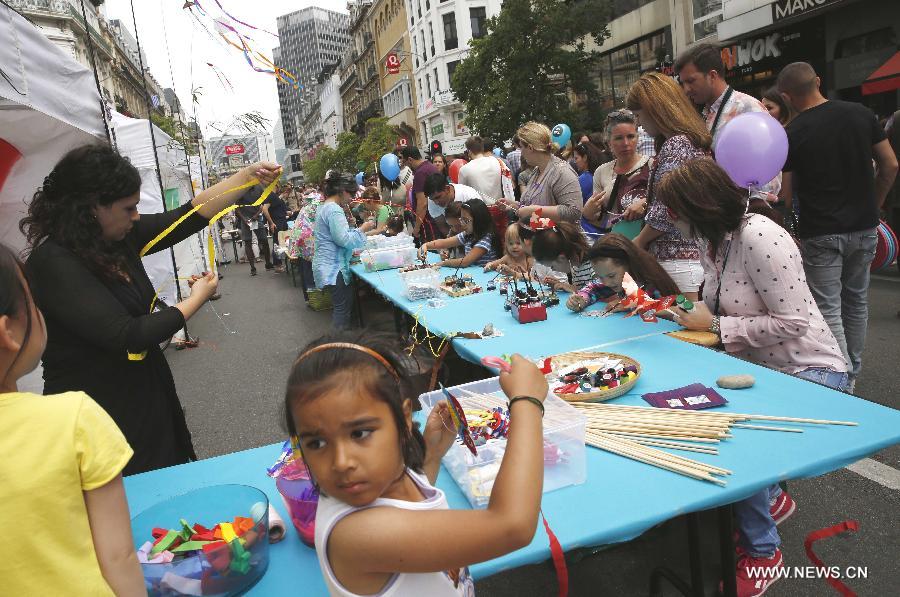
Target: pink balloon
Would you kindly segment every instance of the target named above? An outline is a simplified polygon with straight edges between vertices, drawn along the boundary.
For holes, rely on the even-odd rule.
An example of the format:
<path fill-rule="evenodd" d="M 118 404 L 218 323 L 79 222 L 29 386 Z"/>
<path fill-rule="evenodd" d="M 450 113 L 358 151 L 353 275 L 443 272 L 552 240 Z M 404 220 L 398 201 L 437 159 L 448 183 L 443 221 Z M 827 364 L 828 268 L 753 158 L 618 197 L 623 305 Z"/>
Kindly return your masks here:
<path fill-rule="evenodd" d="M 736 185 L 742 188 L 758 187 L 767 183 L 776 177 L 784 166 L 788 150 L 788 138 L 782 125 L 766 112 L 754 112 L 739 115 L 727 123 L 723 128 L 713 149 L 717 163 L 725 170 Z"/>

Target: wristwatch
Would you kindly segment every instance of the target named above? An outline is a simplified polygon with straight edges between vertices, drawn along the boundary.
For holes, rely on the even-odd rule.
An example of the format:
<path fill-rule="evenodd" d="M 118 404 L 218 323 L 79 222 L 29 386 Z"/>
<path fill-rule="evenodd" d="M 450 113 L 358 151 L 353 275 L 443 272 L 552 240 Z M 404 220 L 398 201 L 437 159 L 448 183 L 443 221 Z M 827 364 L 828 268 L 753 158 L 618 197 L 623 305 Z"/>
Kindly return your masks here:
<path fill-rule="evenodd" d="M 720 317 L 715 315 L 712 319 L 709 329 L 709 331 L 716 334 L 720 334 Z"/>

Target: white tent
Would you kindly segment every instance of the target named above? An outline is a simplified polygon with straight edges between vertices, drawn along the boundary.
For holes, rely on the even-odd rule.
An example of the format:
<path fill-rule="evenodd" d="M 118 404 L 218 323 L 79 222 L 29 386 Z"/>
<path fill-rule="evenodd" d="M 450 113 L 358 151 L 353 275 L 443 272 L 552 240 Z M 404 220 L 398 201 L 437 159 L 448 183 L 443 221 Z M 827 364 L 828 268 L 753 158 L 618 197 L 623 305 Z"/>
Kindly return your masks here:
<path fill-rule="evenodd" d="M 169 208 L 189 202 L 193 196 L 193 189 L 201 189 L 199 166 L 199 160 L 192 160 L 189 170 L 182 146 L 157 127 L 153 126 L 160 171 L 158 178 L 149 123 L 144 119 L 133 119 L 114 112 L 111 124 L 112 134 L 120 153 L 128 158 L 140 173 L 142 181 L 140 201 L 138 207 L 139 213 L 157 213 L 163 211 L 163 197 L 160 191 L 160 177 L 166 195 Z M 176 303 L 175 278 L 171 254 L 166 250 L 143 258 L 146 270 L 162 301 L 170 305 Z M 175 259 L 178 269 L 177 277 L 185 277 L 204 271 L 206 262 L 205 252 L 207 232 L 205 231 L 174 246 Z M 187 285 L 182 283 L 182 292 L 187 292 Z"/>
<path fill-rule="evenodd" d="M 0 77 L 0 170 L 0 241 L 18 250 L 24 248 L 24 239 L 18 231 L 18 222 L 24 215 L 31 197 L 53 166 L 67 151 L 83 144 L 106 140 L 106 135 L 101 113 L 101 103 L 92 71 L 82 66 L 52 43 L 34 26 L 6 5 L 0 4 L 0 66 L 4 75 Z M 9 171 L 4 182 L 2 174 Z"/>

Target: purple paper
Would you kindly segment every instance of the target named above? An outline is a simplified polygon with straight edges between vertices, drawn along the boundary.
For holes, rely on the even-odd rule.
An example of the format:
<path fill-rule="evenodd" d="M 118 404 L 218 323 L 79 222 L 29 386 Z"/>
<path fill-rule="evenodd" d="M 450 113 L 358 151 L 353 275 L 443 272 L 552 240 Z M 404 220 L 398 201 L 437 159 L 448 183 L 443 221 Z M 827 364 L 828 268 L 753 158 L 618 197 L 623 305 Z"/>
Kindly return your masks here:
<path fill-rule="evenodd" d="M 697 410 L 724 405 L 728 402 L 715 390 L 699 383 L 695 383 L 683 387 L 665 391 L 643 394 L 642 398 L 654 407 L 687 410 Z"/>

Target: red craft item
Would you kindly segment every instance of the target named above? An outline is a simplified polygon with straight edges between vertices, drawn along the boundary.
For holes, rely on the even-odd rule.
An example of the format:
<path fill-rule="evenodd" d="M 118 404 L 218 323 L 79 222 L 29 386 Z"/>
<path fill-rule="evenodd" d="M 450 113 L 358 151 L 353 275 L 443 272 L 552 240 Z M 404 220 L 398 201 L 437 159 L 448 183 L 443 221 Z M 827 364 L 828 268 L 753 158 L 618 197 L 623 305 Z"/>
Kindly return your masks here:
<path fill-rule="evenodd" d="M 441 389 L 447 400 L 450 408 L 451 416 L 456 427 L 456 431 L 463 442 L 473 455 L 477 455 L 477 451 L 463 410 L 457 399 L 441 384 Z"/>
<path fill-rule="evenodd" d="M 813 544 L 818 541 L 847 531 L 856 532 L 859 528 L 859 523 L 855 520 L 846 520 L 833 526 L 809 533 L 805 539 L 804 544 L 807 557 L 813 563 L 817 570 L 830 570 L 815 553 L 812 548 Z M 825 577 L 826 582 L 839 593 L 845 597 L 856 596 L 856 593 L 839 580 L 829 575 Z"/>
<path fill-rule="evenodd" d="M 547 311 L 545 305 L 538 303 L 521 306 L 512 303 L 511 312 L 513 316 L 518 322 L 523 324 L 547 320 Z"/>

